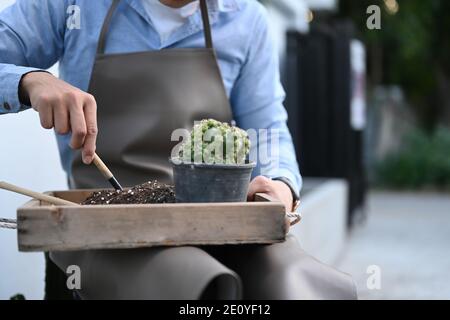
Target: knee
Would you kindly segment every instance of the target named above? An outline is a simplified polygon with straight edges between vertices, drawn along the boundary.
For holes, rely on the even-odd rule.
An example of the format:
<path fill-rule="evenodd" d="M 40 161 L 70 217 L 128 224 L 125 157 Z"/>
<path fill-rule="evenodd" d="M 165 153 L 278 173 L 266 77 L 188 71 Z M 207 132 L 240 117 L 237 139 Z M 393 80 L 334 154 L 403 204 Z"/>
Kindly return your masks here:
<path fill-rule="evenodd" d="M 253 298 L 263 299 L 356 299 L 356 292 L 354 282 L 350 276 L 322 263 L 303 251 L 295 238 L 291 238 L 277 248 L 273 247 L 268 249 L 273 251 L 266 252 L 261 257 L 261 263 L 256 272 L 257 278 L 253 277 L 252 286 L 252 291 L 258 294 Z M 283 250 L 279 247 L 283 245 Z"/>

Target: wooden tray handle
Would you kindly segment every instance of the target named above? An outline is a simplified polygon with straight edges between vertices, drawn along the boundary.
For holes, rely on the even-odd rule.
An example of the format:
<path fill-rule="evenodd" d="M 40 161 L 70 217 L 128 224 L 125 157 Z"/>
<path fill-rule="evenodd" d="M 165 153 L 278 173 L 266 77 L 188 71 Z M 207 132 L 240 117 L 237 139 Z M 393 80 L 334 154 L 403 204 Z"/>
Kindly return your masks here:
<path fill-rule="evenodd" d="M 262 193 L 256 193 L 254 199 L 255 202 L 280 202 L 279 200 L 266 194 Z"/>
<path fill-rule="evenodd" d="M 279 202 L 279 200 L 272 197 L 266 194 L 262 193 L 256 193 L 255 196 L 255 202 Z M 286 217 L 290 219 L 290 226 L 292 226 L 300 222 L 302 218 L 302 217 L 301 213 L 297 212 L 286 212 Z"/>
<path fill-rule="evenodd" d="M 78 206 L 79 204 L 72 202 L 59 198 L 51 196 L 41 193 L 26 189 L 9 183 L 2 181 L 0 181 L 0 189 L 2 189 L 17 193 L 31 197 L 35 199 L 47 202 L 54 205 L 55 205 Z"/>

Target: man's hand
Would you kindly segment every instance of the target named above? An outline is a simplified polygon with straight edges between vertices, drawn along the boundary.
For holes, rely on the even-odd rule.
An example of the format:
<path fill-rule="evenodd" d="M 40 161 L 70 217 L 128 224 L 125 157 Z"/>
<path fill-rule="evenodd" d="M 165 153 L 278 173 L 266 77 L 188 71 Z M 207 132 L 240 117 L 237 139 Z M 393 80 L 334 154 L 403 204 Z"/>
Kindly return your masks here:
<path fill-rule="evenodd" d="M 252 180 L 249 187 L 248 196 L 248 200 L 253 201 L 256 193 L 263 193 L 275 198 L 279 200 L 283 203 L 285 207 L 287 212 L 291 212 L 293 205 L 293 198 L 292 193 L 290 189 L 284 182 L 278 181 L 274 181 L 266 177 L 262 176 L 258 176 Z"/>
<path fill-rule="evenodd" d="M 97 127 L 97 107 L 96 102 L 93 96 L 78 89 L 48 73 L 42 72 L 32 72 L 24 76 L 21 81 L 20 88 L 21 95 L 29 99 L 31 105 L 39 114 L 42 127 L 48 129 L 55 128 L 56 132 L 60 134 L 66 134 L 72 131 L 72 136 L 70 146 L 74 149 L 82 149 L 82 157 L 85 164 L 91 164 L 96 149 Z"/>

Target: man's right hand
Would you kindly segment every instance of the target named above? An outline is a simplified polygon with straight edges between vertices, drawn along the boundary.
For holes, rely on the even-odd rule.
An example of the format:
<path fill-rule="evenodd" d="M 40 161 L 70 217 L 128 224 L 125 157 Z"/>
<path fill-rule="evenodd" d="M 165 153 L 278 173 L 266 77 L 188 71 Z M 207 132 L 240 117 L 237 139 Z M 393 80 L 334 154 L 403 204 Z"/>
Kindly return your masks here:
<path fill-rule="evenodd" d="M 28 98 L 32 106 L 39 114 L 42 127 L 48 129 L 55 128 L 56 132 L 60 134 L 66 134 L 72 131 L 72 136 L 70 146 L 74 149 L 82 149 L 82 157 L 85 164 L 91 164 L 96 149 L 97 127 L 97 107 L 95 99 L 93 96 L 61 80 L 46 72 L 33 72 L 27 74 L 22 78 L 20 86 L 21 96 Z"/>

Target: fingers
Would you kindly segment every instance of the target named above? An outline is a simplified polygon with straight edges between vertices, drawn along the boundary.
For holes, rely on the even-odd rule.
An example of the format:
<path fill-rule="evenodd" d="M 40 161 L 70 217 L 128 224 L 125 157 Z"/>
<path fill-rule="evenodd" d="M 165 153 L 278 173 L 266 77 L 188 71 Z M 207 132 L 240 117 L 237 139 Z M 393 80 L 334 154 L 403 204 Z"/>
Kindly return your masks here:
<path fill-rule="evenodd" d="M 54 125 L 56 132 L 63 135 L 68 133 L 70 132 L 69 113 L 68 108 L 64 106 L 55 106 L 53 109 Z"/>
<path fill-rule="evenodd" d="M 41 105 L 38 110 L 40 119 L 41 126 L 46 129 L 50 129 L 53 128 L 54 124 L 53 119 L 53 111 L 51 106 L 47 104 L 45 105 Z"/>
<path fill-rule="evenodd" d="M 98 130 L 97 125 L 97 107 L 95 99 L 89 95 L 85 103 L 83 108 L 86 125 L 86 135 L 83 148 L 82 154 L 83 162 L 86 164 L 90 164 L 92 161 L 95 153 L 96 147 L 96 142 Z"/>
<path fill-rule="evenodd" d="M 88 94 L 57 78 L 48 73 L 36 72 L 24 76 L 20 84 L 24 94 L 28 95 L 32 106 L 39 114 L 42 127 L 49 129 L 54 127 L 57 133 L 62 134 L 72 133 L 70 145 L 73 149 L 78 149 L 83 148 L 82 152 L 83 162 L 87 164 L 91 163 L 95 152 L 96 145 L 97 131 L 96 102 L 92 95 Z"/>
<path fill-rule="evenodd" d="M 289 211 L 292 206 L 292 195 L 289 187 L 282 182 L 278 181 L 274 181 L 266 177 L 262 176 L 257 176 L 250 184 L 248 192 L 248 201 L 254 201 L 255 193 L 263 193 L 271 196 L 277 199 L 282 203 L 283 203 L 286 211 Z M 290 219 L 286 218 L 285 221 L 285 226 L 286 234 L 289 230 L 290 226 Z"/>
<path fill-rule="evenodd" d="M 272 181 L 273 183 L 273 187 L 276 191 L 275 190 L 276 198 L 277 198 L 285 205 L 286 211 L 290 212 L 292 210 L 293 206 L 293 198 L 291 190 L 284 182 L 278 181 Z"/>
<path fill-rule="evenodd" d="M 70 107 L 70 122 L 72 134 L 70 145 L 72 149 L 80 149 L 84 144 L 87 130 L 86 125 L 85 118 L 83 110 L 83 107 L 77 104 L 77 105 Z"/>
<path fill-rule="evenodd" d="M 90 164 L 93 159 L 96 147 L 97 129 L 96 104 L 95 100 L 92 95 L 84 93 L 70 93 L 66 95 L 65 100 L 69 105 L 68 109 L 69 111 L 70 127 L 72 134 L 70 145 L 73 149 L 82 149 L 82 159 L 85 164 Z"/>
<path fill-rule="evenodd" d="M 263 193 L 275 198 L 281 202 L 285 205 L 286 211 L 290 211 L 292 207 L 293 203 L 293 198 L 292 193 L 289 187 L 285 183 L 278 181 L 274 181 L 266 177 L 262 176 L 258 176 L 251 182 L 249 188 L 247 197 L 249 201 L 254 201 L 255 193 Z"/>
<path fill-rule="evenodd" d="M 271 186 L 271 182 L 272 182 L 269 178 L 262 176 L 257 176 L 256 178 L 252 180 L 249 186 L 248 195 L 247 197 L 249 201 L 253 201 L 256 193 L 264 193 L 272 195 L 273 194 Z"/>
<path fill-rule="evenodd" d="M 65 134 L 71 131 L 72 134 L 70 143 L 70 147 L 74 149 L 82 149 L 82 159 L 85 164 L 90 164 L 92 161 L 95 153 L 97 133 L 97 121 L 96 108 L 97 110 L 95 99 L 90 95 L 83 92 L 69 92 L 64 95 L 62 99 L 58 99 L 58 103 L 53 105 L 53 112 L 54 124 L 56 131 L 60 134 Z"/>

